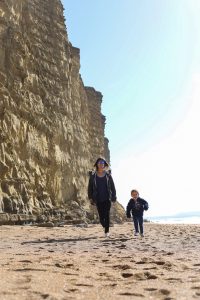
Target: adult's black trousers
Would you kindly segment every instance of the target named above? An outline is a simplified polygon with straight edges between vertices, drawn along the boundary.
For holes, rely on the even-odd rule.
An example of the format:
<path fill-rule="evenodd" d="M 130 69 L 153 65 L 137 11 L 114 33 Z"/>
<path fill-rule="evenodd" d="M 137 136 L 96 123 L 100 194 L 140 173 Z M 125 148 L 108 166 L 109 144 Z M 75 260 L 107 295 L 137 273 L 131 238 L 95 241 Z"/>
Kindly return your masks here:
<path fill-rule="evenodd" d="M 98 213 L 99 215 L 99 219 L 102 226 L 103 228 L 104 226 L 105 233 L 107 233 L 109 232 L 110 220 L 110 214 L 111 202 L 109 201 L 105 201 L 103 202 L 99 202 L 96 204 Z"/>

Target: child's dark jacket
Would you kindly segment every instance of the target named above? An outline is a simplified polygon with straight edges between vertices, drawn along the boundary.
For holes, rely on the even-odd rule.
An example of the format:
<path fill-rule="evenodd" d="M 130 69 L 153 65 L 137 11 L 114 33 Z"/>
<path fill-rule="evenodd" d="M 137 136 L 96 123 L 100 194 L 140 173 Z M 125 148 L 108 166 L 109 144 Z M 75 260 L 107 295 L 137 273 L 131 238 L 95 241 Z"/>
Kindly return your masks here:
<path fill-rule="evenodd" d="M 127 219 L 128 218 L 132 217 L 131 216 L 131 212 L 132 214 L 132 216 L 143 216 L 143 214 L 144 210 L 148 210 L 148 202 L 145 200 L 139 197 L 138 197 L 136 201 L 135 200 L 131 198 L 128 203 L 126 210 Z"/>

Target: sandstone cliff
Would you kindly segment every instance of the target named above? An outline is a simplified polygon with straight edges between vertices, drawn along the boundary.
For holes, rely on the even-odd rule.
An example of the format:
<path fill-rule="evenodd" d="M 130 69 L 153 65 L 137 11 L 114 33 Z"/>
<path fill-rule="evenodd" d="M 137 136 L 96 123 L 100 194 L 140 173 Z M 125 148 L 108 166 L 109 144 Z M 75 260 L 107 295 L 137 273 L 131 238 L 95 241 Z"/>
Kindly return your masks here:
<path fill-rule="evenodd" d="M 14 223 L 39 219 L 50 220 L 53 216 L 67 220 L 85 220 L 94 218 L 87 197 L 88 172 L 98 156 L 103 155 L 109 160 L 108 140 L 104 137 L 105 119 L 101 112 L 102 94 L 91 87 L 85 87 L 79 73 L 80 65 L 80 56 L 79 49 L 72 46 L 68 39 L 63 14 L 63 8 L 60 0 L 0 0 L 0 184 L 0 223 Z"/>

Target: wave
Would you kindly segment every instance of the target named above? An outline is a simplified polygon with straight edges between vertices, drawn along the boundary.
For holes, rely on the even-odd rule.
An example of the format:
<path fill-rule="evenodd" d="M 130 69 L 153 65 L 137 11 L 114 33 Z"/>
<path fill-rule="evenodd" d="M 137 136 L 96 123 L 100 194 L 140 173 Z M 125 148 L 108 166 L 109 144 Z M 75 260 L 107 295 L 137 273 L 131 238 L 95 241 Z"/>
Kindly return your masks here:
<path fill-rule="evenodd" d="M 171 216 L 172 217 L 169 216 L 165 217 L 150 217 L 147 219 L 151 222 L 163 224 L 200 224 L 200 217 L 198 216 L 188 216 L 182 217 L 184 216 L 179 217 Z"/>

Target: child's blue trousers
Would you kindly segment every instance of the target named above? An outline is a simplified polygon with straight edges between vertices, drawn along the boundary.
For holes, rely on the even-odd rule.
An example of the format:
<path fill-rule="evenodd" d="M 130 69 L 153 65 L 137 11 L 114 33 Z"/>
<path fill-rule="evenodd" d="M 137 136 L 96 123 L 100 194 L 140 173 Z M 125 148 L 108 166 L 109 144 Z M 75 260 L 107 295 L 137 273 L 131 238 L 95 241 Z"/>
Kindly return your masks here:
<path fill-rule="evenodd" d="M 139 233 L 140 231 L 140 234 L 143 234 L 143 216 L 133 216 L 133 220 L 135 231 L 135 232 Z"/>

